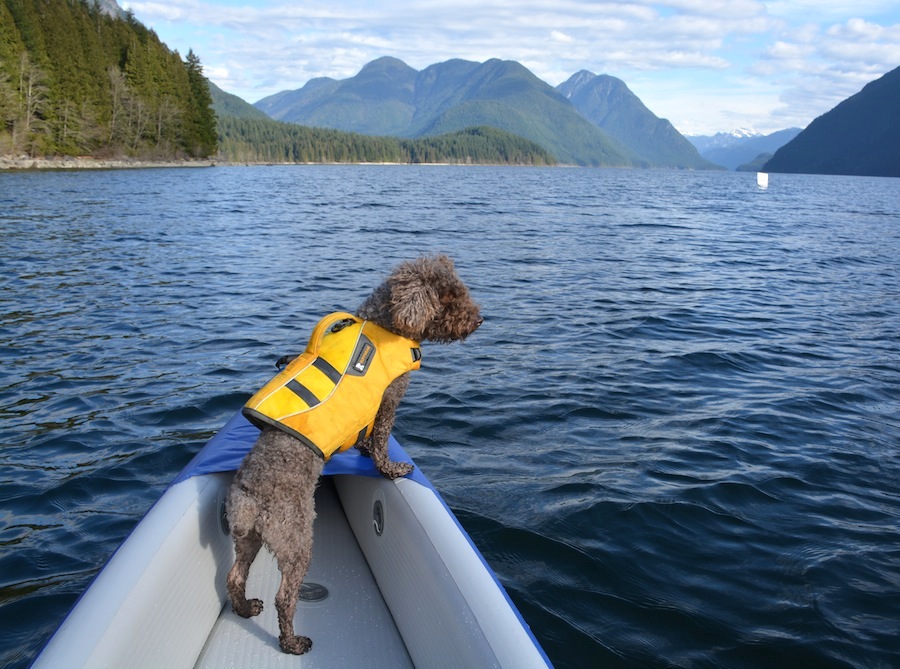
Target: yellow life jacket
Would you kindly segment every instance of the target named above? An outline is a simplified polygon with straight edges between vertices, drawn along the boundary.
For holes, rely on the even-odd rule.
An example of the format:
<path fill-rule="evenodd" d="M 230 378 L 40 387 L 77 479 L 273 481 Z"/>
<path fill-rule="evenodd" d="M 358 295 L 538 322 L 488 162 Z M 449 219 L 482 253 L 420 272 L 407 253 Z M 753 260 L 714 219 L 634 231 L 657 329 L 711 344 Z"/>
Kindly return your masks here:
<path fill-rule="evenodd" d="M 287 432 L 320 454 L 327 461 L 333 453 L 346 450 L 371 434 L 375 418 L 385 391 L 391 382 L 403 374 L 420 367 L 421 350 L 418 342 L 397 335 L 373 323 L 344 312 L 335 312 L 323 318 L 314 329 L 305 351 L 270 381 L 244 405 L 243 414 L 258 427 L 272 426 Z"/>

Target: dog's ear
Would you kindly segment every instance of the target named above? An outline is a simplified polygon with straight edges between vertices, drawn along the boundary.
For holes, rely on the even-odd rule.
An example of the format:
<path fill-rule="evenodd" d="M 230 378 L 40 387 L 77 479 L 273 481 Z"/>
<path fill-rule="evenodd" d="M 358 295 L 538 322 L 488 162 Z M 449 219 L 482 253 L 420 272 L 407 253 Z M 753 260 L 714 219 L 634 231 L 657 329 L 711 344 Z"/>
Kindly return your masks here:
<path fill-rule="evenodd" d="M 440 297 L 426 274 L 426 269 L 421 263 L 409 262 L 398 267 L 390 278 L 391 300 L 391 319 L 397 332 L 414 339 L 420 339 L 428 325 L 437 317 L 441 309 Z"/>

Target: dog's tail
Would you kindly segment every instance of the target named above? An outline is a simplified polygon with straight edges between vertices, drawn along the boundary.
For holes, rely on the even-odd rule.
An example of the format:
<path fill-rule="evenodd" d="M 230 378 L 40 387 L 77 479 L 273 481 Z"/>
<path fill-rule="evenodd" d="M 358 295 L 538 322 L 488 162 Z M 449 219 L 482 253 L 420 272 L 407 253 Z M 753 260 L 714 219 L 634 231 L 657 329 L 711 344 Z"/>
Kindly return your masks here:
<path fill-rule="evenodd" d="M 226 514 L 231 534 L 236 538 L 242 538 L 254 529 L 258 515 L 258 503 L 240 484 L 234 484 L 229 491 L 226 507 Z"/>

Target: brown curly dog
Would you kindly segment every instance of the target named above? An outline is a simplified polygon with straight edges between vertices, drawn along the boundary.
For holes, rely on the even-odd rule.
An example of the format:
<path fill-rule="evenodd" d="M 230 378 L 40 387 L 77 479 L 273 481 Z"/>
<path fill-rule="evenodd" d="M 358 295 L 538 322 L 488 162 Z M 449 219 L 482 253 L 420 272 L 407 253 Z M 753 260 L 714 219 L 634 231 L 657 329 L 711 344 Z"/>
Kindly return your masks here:
<path fill-rule="evenodd" d="M 264 426 L 261 434 L 242 464 L 230 488 L 226 508 L 236 553 L 236 560 L 227 577 L 227 588 L 235 613 L 246 618 L 262 612 L 263 602 L 257 599 L 246 600 L 245 588 L 249 569 L 262 545 L 266 544 L 277 559 L 282 578 L 275 600 L 278 615 L 280 648 L 286 653 L 303 654 L 311 649 L 312 640 L 294 633 L 293 622 L 301 585 L 309 567 L 312 551 L 315 488 L 324 464 L 323 456 L 283 430 Z M 358 309 L 357 316 L 401 336 L 416 341 L 450 342 L 463 339 L 476 330 L 483 320 L 465 285 L 458 276 L 451 259 L 443 255 L 422 257 L 400 264 Z M 391 461 L 388 454 L 388 438 L 394 423 L 395 412 L 408 386 L 408 371 L 392 381 L 383 395 L 370 436 L 356 446 L 370 457 L 381 474 L 391 479 L 406 475 L 413 470 L 412 464 Z"/>

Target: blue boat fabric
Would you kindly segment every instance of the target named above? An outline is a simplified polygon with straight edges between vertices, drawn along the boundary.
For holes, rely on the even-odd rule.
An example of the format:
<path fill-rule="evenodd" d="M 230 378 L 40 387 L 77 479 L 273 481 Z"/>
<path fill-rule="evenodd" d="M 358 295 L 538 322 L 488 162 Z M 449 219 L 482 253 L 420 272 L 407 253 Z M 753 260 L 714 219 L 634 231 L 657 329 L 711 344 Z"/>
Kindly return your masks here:
<path fill-rule="evenodd" d="M 206 474 L 236 471 L 258 437 L 261 430 L 246 419 L 241 412 L 237 412 L 218 433 L 213 436 L 172 482 L 173 485 L 189 478 Z M 337 453 L 324 465 L 323 476 L 346 474 L 377 477 L 381 475 L 370 458 L 361 454 L 357 449 L 350 449 L 341 453 Z M 414 462 L 392 435 L 389 440 L 389 456 L 394 461 Z M 417 466 L 407 477 L 429 488 L 434 488 Z M 304 447 L 298 444 L 298 449 Z"/>

